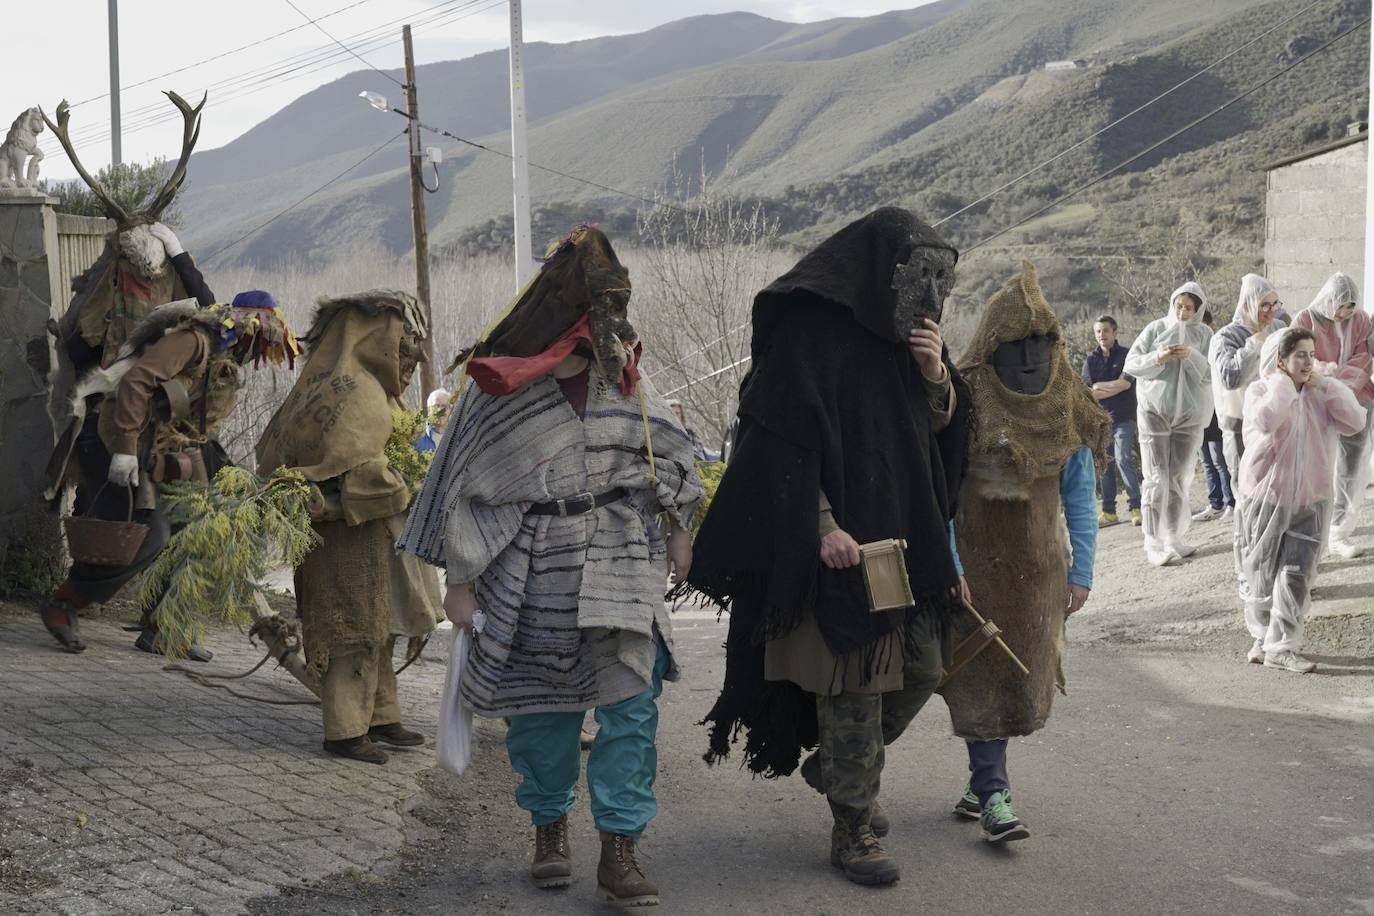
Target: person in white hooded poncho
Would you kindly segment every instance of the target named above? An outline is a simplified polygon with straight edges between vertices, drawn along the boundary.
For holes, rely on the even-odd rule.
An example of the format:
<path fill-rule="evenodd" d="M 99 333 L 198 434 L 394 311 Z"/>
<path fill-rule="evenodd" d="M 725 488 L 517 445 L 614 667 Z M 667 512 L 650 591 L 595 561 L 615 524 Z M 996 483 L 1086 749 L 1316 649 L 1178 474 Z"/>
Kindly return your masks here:
<path fill-rule="evenodd" d="M 1261 376 L 1247 388 L 1244 411 L 1246 449 L 1238 490 L 1235 559 L 1246 623 L 1254 642 L 1247 658 L 1250 662 L 1302 673 L 1313 671 L 1316 665 L 1297 654 L 1331 506 L 1334 451 L 1339 436 L 1353 434 L 1364 427 L 1366 415 L 1348 386 L 1317 372 L 1316 345 L 1310 330 L 1282 329 L 1266 341 L 1261 353 Z"/>
<path fill-rule="evenodd" d="M 1244 451 L 1243 426 L 1243 408 L 1246 388 L 1259 376 L 1259 355 L 1263 345 L 1273 332 L 1285 325 L 1277 316 L 1282 304 L 1272 284 L 1264 277 L 1251 273 L 1242 277 L 1238 302 L 1232 321 L 1213 336 L 1208 353 L 1215 409 L 1222 432 L 1224 456 L 1235 485 Z"/>
<path fill-rule="evenodd" d="M 1370 315 L 1358 308 L 1358 291 L 1352 279 L 1344 273 L 1335 273 L 1328 279 L 1310 306 L 1295 317 L 1294 326 L 1313 331 L 1316 349 L 1316 371 L 1349 387 L 1366 413 L 1366 420 L 1361 430 L 1352 435 L 1340 437 L 1335 458 L 1334 496 L 1329 543 L 1331 551 L 1346 558 L 1358 557 L 1362 551 L 1350 541 L 1370 475 L 1369 447 L 1374 423 L 1374 381 L 1371 377 Z"/>
<path fill-rule="evenodd" d="M 1125 372 L 1137 379 L 1137 412 L 1142 461 L 1142 505 L 1145 552 L 1152 565 L 1161 566 L 1178 561 L 1196 551 L 1182 541 L 1190 522 L 1189 492 L 1204 431 L 1211 418 L 1213 408 L 1207 352 L 1212 333 L 1199 319 L 1206 300 L 1202 287 L 1190 281 L 1171 294 L 1169 314 L 1148 324 L 1135 340 L 1125 362 Z"/>

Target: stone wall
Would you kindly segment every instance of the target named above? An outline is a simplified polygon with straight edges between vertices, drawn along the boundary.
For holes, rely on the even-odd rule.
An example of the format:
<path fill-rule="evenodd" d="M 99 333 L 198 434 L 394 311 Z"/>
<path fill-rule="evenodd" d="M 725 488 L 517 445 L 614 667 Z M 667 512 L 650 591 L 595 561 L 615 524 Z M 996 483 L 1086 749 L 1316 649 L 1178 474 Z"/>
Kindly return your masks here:
<path fill-rule="evenodd" d="M 33 578 L 49 559 L 48 552 L 57 541 L 57 517 L 45 509 L 42 498 L 43 474 L 55 437 L 48 409 L 48 376 L 54 357 L 46 324 L 53 315 L 53 291 L 57 283 L 57 265 L 48 253 L 57 251 L 57 222 L 52 199 L 43 195 L 0 195 L 0 592 L 16 584 L 47 584 Z"/>
<path fill-rule="evenodd" d="M 1362 284 L 1364 275 L 1367 141 L 1362 141 L 1275 168 L 1268 172 L 1265 260 L 1267 276 L 1275 285 L 1290 314 L 1306 307 L 1332 272 L 1343 271 Z"/>

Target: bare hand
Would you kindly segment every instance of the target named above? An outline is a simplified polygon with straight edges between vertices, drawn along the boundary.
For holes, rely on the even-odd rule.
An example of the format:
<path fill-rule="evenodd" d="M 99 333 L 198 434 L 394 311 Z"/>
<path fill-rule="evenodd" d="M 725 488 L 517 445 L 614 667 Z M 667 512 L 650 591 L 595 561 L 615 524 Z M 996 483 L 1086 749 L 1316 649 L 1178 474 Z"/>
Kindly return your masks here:
<path fill-rule="evenodd" d="M 830 569 L 843 569 L 855 567 L 861 562 L 861 554 L 859 544 L 845 531 L 837 529 L 826 536 L 821 542 L 820 557 L 823 564 Z"/>
<path fill-rule="evenodd" d="M 675 525 L 667 540 L 667 548 L 669 564 L 670 582 L 673 586 L 685 581 L 691 567 L 693 554 L 691 539 L 687 531 Z"/>
<path fill-rule="evenodd" d="M 472 632 L 477 605 L 471 583 L 464 583 L 456 585 L 448 585 L 443 604 L 446 616 L 456 628 Z"/>
<path fill-rule="evenodd" d="M 942 361 L 943 344 L 938 325 L 929 319 L 923 319 L 924 328 L 916 328 L 911 331 L 908 341 L 909 348 L 924 377 L 931 381 L 938 381 L 946 377 Z"/>
<path fill-rule="evenodd" d="M 954 598 L 968 605 L 972 605 L 972 596 L 966 578 L 961 575 L 958 586 L 951 589 L 951 593 Z"/>
<path fill-rule="evenodd" d="M 1090 589 L 1084 586 L 1078 584 L 1070 583 L 1069 588 L 1069 598 L 1065 616 L 1070 616 L 1082 609 L 1089 597 L 1090 593 Z"/>

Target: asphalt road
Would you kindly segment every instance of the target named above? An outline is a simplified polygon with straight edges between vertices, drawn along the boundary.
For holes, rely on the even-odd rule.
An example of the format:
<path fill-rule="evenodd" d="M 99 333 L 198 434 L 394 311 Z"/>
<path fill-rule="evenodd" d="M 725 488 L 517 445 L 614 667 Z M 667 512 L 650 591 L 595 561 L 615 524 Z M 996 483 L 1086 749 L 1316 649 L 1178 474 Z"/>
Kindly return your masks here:
<path fill-rule="evenodd" d="M 825 803 L 798 779 L 753 780 L 732 761 L 710 769 L 701 760 L 705 734 L 697 724 L 721 683 L 723 626 L 701 612 L 679 620 L 676 633 L 687 676 L 666 689 L 661 708 L 659 798 L 661 810 L 642 845 L 647 869 L 662 889 L 661 912 L 779 914 L 960 913 L 1062 916 L 1066 914 L 1374 914 L 1374 659 L 1325 659 L 1321 674 L 1299 676 L 1243 663 L 1248 640 L 1237 631 L 1164 646 L 1092 639 L 1090 614 L 1084 611 L 1084 640 L 1072 645 L 1065 661 L 1069 688 L 1045 731 L 1012 743 L 1009 760 L 1018 812 L 1033 827 L 1032 839 L 1001 850 L 983 844 L 976 827 L 949 812 L 964 783 L 965 756 L 938 698 L 889 753 L 881 797 L 894 825 L 886 846 L 902 862 L 903 880 L 887 889 L 852 886 L 828 862 L 829 818 Z M 407 848 L 388 874 L 334 878 L 321 885 L 259 902 L 263 914 L 460 913 L 562 914 L 607 911 L 593 901 L 597 844 L 583 792 L 573 815 L 574 886 L 560 891 L 536 891 L 525 878 L 530 846 L 528 820 L 514 806 L 500 723 L 482 722 L 472 770 L 460 779 L 435 770 L 421 779 L 426 790 L 408 817 Z"/>

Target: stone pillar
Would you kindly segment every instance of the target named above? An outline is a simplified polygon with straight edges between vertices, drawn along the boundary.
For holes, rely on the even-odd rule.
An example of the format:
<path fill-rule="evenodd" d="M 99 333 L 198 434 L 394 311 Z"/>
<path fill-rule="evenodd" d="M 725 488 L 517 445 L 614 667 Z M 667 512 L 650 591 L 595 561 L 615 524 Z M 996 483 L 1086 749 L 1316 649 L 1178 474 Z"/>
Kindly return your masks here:
<path fill-rule="evenodd" d="M 57 515 L 48 510 L 42 497 L 44 469 L 56 439 L 48 407 L 48 383 L 55 356 L 46 322 L 62 309 L 54 306 L 54 293 L 58 291 L 57 221 L 53 198 L 23 189 L 0 189 L 0 593 L 19 587 L 41 591 L 53 586 L 52 576 L 61 574 L 61 547 Z"/>

